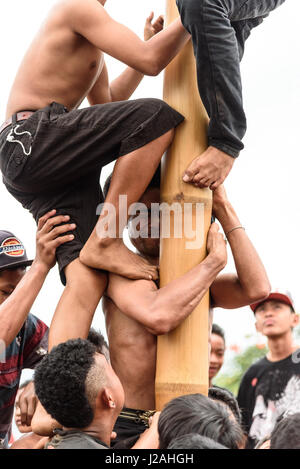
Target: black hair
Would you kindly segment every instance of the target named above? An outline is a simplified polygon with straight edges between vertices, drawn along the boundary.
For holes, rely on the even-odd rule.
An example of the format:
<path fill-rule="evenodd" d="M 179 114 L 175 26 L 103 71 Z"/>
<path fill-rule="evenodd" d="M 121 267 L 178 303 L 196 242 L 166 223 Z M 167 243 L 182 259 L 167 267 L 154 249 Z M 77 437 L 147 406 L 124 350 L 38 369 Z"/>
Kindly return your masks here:
<path fill-rule="evenodd" d="M 208 391 L 208 397 L 216 401 L 220 401 L 226 404 L 230 409 L 238 422 L 241 424 L 241 413 L 237 400 L 232 392 L 227 389 L 216 386 L 212 386 Z"/>
<path fill-rule="evenodd" d="M 223 329 L 219 326 L 217 324 L 213 324 L 212 327 L 212 334 L 214 334 L 219 335 L 223 340 L 225 345 L 225 333 Z"/>
<path fill-rule="evenodd" d="M 87 339 L 89 341 L 96 347 L 98 353 L 104 354 L 103 353 L 103 348 L 109 349 L 109 347 L 104 337 L 100 331 L 96 331 L 94 328 L 90 328 L 90 330 Z"/>
<path fill-rule="evenodd" d="M 123 449 L 131 449 L 139 439 L 140 438 L 140 434 L 137 435 L 131 436 L 130 436 L 126 438 L 121 438 L 121 439 L 114 442 L 114 440 L 112 440 L 111 445 L 112 449 L 118 449 L 116 450 Z"/>
<path fill-rule="evenodd" d="M 37 396 L 47 412 L 62 425 L 66 427 L 83 428 L 89 425 L 93 419 L 93 410 L 86 395 L 85 383 L 89 371 L 95 362 L 96 346 L 87 340 L 79 339 L 72 339 L 53 348 L 49 354 L 45 356 L 36 368 L 34 377 L 35 389 Z"/>
<path fill-rule="evenodd" d="M 270 443 L 270 449 L 300 449 L 300 412 L 285 417 L 276 424 L 271 434 Z"/>
<path fill-rule="evenodd" d="M 0 277 L 4 272 L 9 271 L 15 271 L 19 270 L 26 271 L 26 270 L 28 266 L 24 265 L 20 265 L 18 266 L 11 266 L 11 267 L 9 266 L 4 268 L 0 270 Z"/>
<path fill-rule="evenodd" d="M 160 165 L 159 165 L 148 186 L 147 189 L 154 188 L 160 188 L 161 176 L 161 169 Z M 103 192 L 104 198 L 106 198 L 109 190 L 112 178 L 113 173 L 111 173 L 107 178 L 104 184 L 103 188 Z"/>
<path fill-rule="evenodd" d="M 170 442 L 167 449 L 229 449 L 212 439 L 196 433 L 190 433 L 176 438 Z"/>
<path fill-rule="evenodd" d="M 230 417 L 229 413 L 225 406 L 201 394 L 191 394 L 176 398 L 169 402 L 163 409 L 159 418 L 158 427 L 160 446 L 161 450 L 167 448 L 171 441 L 180 436 L 191 433 L 196 433 L 208 437 L 230 449 L 237 449 L 242 444 L 244 437 L 242 429 L 238 422 Z"/>

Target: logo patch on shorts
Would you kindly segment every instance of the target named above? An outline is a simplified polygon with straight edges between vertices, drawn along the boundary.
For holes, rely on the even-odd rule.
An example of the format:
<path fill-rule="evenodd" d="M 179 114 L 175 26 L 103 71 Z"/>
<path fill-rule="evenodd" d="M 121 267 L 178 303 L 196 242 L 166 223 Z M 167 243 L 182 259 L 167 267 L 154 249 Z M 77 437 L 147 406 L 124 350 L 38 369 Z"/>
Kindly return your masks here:
<path fill-rule="evenodd" d="M 25 252 L 24 246 L 22 244 L 18 239 L 13 237 L 10 237 L 5 239 L 2 243 L 0 247 L 0 255 L 4 254 L 10 257 L 20 257 L 24 256 Z"/>

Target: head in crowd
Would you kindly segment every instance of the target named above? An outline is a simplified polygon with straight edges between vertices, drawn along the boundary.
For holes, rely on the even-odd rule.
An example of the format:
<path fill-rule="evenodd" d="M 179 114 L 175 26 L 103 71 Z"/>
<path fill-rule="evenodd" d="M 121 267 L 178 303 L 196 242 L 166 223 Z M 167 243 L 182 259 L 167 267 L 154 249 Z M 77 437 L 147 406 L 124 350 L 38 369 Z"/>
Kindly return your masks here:
<path fill-rule="evenodd" d="M 209 381 L 210 387 L 212 384 L 212 380 L 217 374 L 220 370 L 224 362 L 225 346 L 225 334 L 222 328 L 216 324 L 213 324 L 212 327 L 210 343 L 211 347 L 210 352 L 209 375 Z"/>
<path fill-rule="evenodd" d="M 214 400 L 227 405 L 234 416 L 238 423 L 241 423 L 241 412 L 238 405 L 237 401 L 234 395 L 229 390 L 215 386 L 212 387 L 208 389 L 208 397 Z"/>
<path fill-rule="evenodd" d="M 178 437 L 171 441 L 167 449 L 229 449 L 224 446 L 218 443 L 210 438 L 195 433 L 191 433 Z"/>
<path fill-rule="evenodd" d="M 26 386 L 33 381 L 30 379 L 25 381 L 19 386 L 16 396 L 15 403 L 15 414 L 14 416 L 16 425 L 20 433 L 28 433 L 32 431 L 31 426 L 25 425 L 27 424 L 22 424 L 21 417 L 21 411 L 19 403 L 19 399 L 21 394 Z"/>
<path fill-rule="evenodd" d="M 128 234 L 131 242 L 138 252 L 145 256 L 158 257 L 159 253 L 160 234 L 159 229 L 159 214 L 158 205 L 160 202 L 160 165 L 157 170 L 144 193 L 137 204 L 135 204 L 136 210 L 129 216 L 128 225 Z M 103 189 L 104 198 L 106 197 L 110 186 L 112 175 L 110 175 L 106 180 Z M 153 209 L 151 214 L 151 204 L 158 204 L 155 206 L 157 210 Z M 142 206 L 138 204 L 144 204 Z"/>
<path fill-rule="evenodd" d="M 237 449 L 243 444 L 244 436 L 241 427 L 235 419 L 234 420 L 225 406 L 201 394 L 191 394 L 176 398 L 169 402 L 163 409 L 159 418 L 158 427 L 160 446 L 161 450 L 167 448 L 171 441 L 180 436 L 192 433 L 196 433 L 207 437 L 231 449 Z"/>
<path fill-rule="evenodd" d="M 2 230 L 0 230 L 0 305 L 9 297 L 23 277 L 26 271 L 26 267 L 32 264 L 32 261 L 28 259 L 24 246 L 21 241 L 10 232 Z"/>
<path fill-rule="evenodd" d="M 260 302 L 251 305 L 251 308 L 255 315 L 257 331 L 269 338 L 272 339 L 286 336 L 291 334 L 294 327 L 298 325 L 299 321 L 299 317 L 295 312 L 294 304 L 291 296 L 289 292 L 276 290 L 277 291 L 272 291 L 268 298 Z"/>
<path fill-rule="evenodd" d="M 288 415 L 277 422 L 271 434 L 270 449 L 300 449 L 300 412 L 290 415 Z"/>
<path fill-rule="evenodd" d="M 36 394 L 47 412 L 64 427 L 82 429 L 89 426 L 93 420 L 98 419 L 104 412 L 113 425 L 124 404 L 124 393 L 121 383 L 103 354 L 99 353 L 96 346 L 87 340 L 79 339 L 74 339 L 58 345 L 48 354 L 36 368 L 34 380 L 35 384 Z"/>

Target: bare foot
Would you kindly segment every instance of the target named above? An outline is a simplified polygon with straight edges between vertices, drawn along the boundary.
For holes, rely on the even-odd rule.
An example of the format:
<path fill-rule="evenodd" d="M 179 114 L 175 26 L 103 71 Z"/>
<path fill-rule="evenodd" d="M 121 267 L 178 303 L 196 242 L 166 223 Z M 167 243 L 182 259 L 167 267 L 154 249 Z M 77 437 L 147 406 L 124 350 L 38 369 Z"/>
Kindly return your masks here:
<path fill-rule="evenodd" d="M 107 238 L 103 240 L 99 240 L 97 236 L 92 234 L 80 253 L 80 261 L 84 264 L 93 268 L 105 270 L 132 279 L 139 279 L 156 280 L 158 277 L 158 270 L 156 266 L 150 265 L 148 261 L 142 258 L 127 248 L 121 239 L 117 239 Z"/>
<path fill-rule="evenodd" d="M 183 176 L 183 182 L 189 182 L 201 188 L 208 187 L 213 190 L 214 190 L 223 183 L 232 168 L 234 162 L 234 158 L 222 151 L 214 147 L 210 146 L 207 150 L 198 157 L 194 159 L 185 172 Z"/>

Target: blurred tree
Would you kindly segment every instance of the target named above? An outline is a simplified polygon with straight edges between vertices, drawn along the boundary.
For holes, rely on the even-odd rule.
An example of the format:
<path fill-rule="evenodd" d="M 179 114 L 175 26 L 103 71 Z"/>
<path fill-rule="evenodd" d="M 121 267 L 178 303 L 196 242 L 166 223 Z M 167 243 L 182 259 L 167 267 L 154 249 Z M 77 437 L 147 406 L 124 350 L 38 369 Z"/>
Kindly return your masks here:
<path fill-rule="evenodd" d="M 267 352 L 267 347 L 262 344 L 256 344 L 248 347 L 240 353 L 236 353 L 236 354 L 231 360 L 229 367 L 230 372 L 222 373 L 215 378 L 214 383 L 218 386 L 223 387 L 228 389 L 236 395 L 238 391 L 239 385 L 243 375 L 250 366 L 256 361 L 264 356 Z M 234 347 L 231 348 L 234 350 Z"/>

